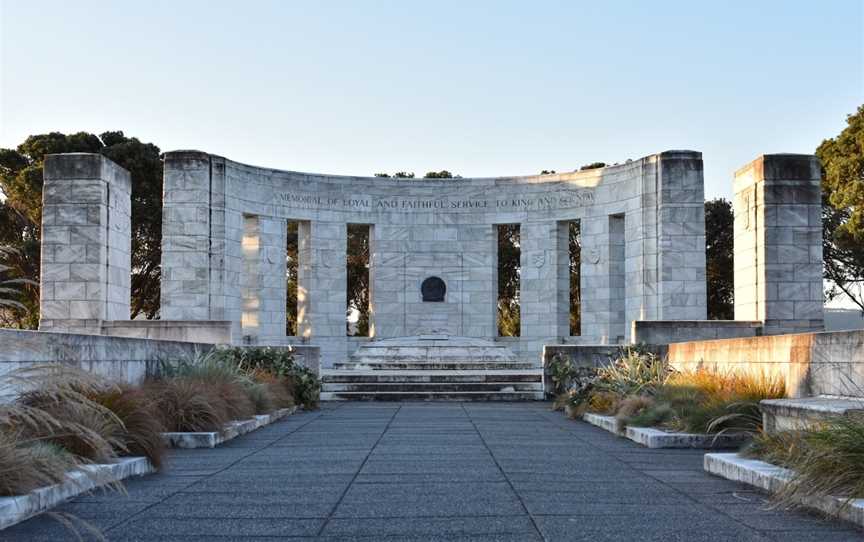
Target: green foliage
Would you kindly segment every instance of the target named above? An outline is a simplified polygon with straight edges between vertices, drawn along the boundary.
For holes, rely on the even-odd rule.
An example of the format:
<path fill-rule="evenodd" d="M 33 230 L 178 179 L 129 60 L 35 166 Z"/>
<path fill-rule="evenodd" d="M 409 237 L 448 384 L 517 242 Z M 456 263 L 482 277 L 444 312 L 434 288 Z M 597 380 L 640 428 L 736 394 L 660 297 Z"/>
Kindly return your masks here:
<path fill-rule="evenodd" d="M 721 198 L 705 201 L 706 266 L 707 292 L 707 310 L 709 319 L 730 320 L 734 319 L 733 234 L 733 214 L 731 202 Z"/>
<path fill-rule="evenodd" d="M 446 170 L 442 170 L 438 172 L 433 171 L 427 172 L 424 176 L 424 178 L 429 179 L 444 179 L 461 178 L 457 175 L 454 176 L 451 172 Z"/>
<path fill-rule="evenodd" d="M 132 183 L 132 245 L 131 249 L 132 277 L 131 317 L 143 314 L 150 319 L 158 315 L 159 303 L 161 248 L 162 165 L 159 148 L 125 136 L 122 132 L 106 132 L 98 136 L 83 132 L 68 134 L 53 132 L 48 134 L 32 135 L 15 149 L 0 149 L 0 189 L 7 199 L 0 206 L 0 244 L 11 246 L 22 251 L 10 265 L 17 277 L 38 281 L 43 179 L 42 167 L 45 155 L 55 153 L 82 152 L 101 153 L 130 171 Z M 6 325 L 25 328 L 34 328 L 38 322 L 38 287 L 24 288 L 19 301 L 26 309 L 17 308 L 5 313 Z"/>
<path fill-rule="evenodd" d="M 319 379 L 312 371 L 305 367 L 297 366 L 287 378 L 287 383 L 289 391 L 297 403 L 308 409 L 313 409 L 318 408 L 320 400 L 321 383 Z"/>
<path fill-rule="evenodd" d="M 227 366 L 229 370 L 238 374 L 247 375 L 257 372 L 262 371 L 281 377 L 291 374 L 295 367 L 294 353 L 290 347 L 223 347 L 212 350 L 210 356 Z"/>
<path fill-rule="evenodd" d="M 569 332 L 571 336 L 576 336 L 581 335 L 581 221 L 569 221 L 568 226 L 569 279 L 569 299 L 570 303 L 569 308 Z"/>
<path fill-rule="evenodd" d="M 370 299 L 369 295 L 370 287 L 370 273 L 369 269 L 370 259 L 370 250 L 369 239 L 370 229 L 368 225 L 348 224 L 347 229 L 347 299 L 348 311 L 356 310 L 360 316 L 353 331 L 352 324 L 346 321 L 346 325 L 349 335 L 367 337 L 369 336 Z"/>
<path fill-rule="evenodd" d="M 298 230 L 299 222 L 290 220 L 287 223 L 286 236 L 287 234 L 286 253 L 286 336 L 295 336 L 299 333 L 297 327 L 298 321 L 299 250 L 299 232 Z"/>
<path fill-rule="evenodd" d="M 385 173 L 375 173 L 374 176 L 377 177 L 388 178 L 411 179 L 415 178 L 415 174 L 412 172 L 398 171 L 392 175 Z"/>
<path fill-rule="evenodd" d="M 520 276 L 518 271 L 521 265 L 520 228 L 518 224 L 507 224 L 497 226 L 498 274 L 497 315 L 498 332 L 499 336 L 507 336 L 518 337 L 521 332 L 521 322 L 519 297 L 520 285 Z"/>
<path fill-rule="evenodd" d="M 763 375 L 723 374 L 701 370 L 673 373 L 664 384 L 654 391 L 655 405 L 644 414 L 648 418 L 654 417 L 661 419 L 664 426 L 677 431 L 700 433 L 724 433 L 729 432 L 754 434 L 761 430 L 762 418 L 758 403 L 763 399 L 781 398 L 785 396 L 785 385 L 782 379 Z"/>
<path fill-rule="evenodd" d="M 559 352 L 554 355 L 550 361 L 548 366 L 551 374 L 551 378 L 554 386 L 554 394 L 559 395 L 565 393 L 570 387 L 573 379 L 577 373 L 577 369 L 573 364 L 569 357 Z"/>
<path fill-rule="evenodd" d="M 169 376 L 189 376 L 197 374 L 210 375 L 214 380 L 217 376 L 230 381 L 231 375 L 238 382 L 247 387 L 262 373 L 270 374 L 285 385 L 295 402 L 307 408 L 317 408 L 319 401 L 321 384 L 319 378 L 310 370 L 295 363 L 293 351 L 288 347 L 230 347 L 215 349 L 205 354 L 200 354 L 194 358 L 167 363 L 167 371 L 163 368 L 163 374 Z"/>
<path fill-rule="evenodd" d="M 639 394 L 653 395 L 657 389 L 664 384 L 671 374 L 671 370 L 665 361 L 654 354 L 639 347 L 629 347 L 623 347 L 620 355 L 607 366 L 598 369 L 598 377 L 595 385 L 598 389 L 615 393 L 621 398 Z"/>
<path fill-rule="evenodd" d="M 579 170 L 582 171 L 586 170 L 603 168 L 607 166 L 608 165 L 604 162 L 594 162 L 589 164 L 581 166 Z"/>
<path fill-rule="evenodd" d="M 832 287 L 827 293 L 829 299 L 844 293 L 864 310 L 864 220 L 864 104 L 847 117 L 847 126 L 837 137 L 824 140 L 815 152 L 822 164 L 823 216 L 823 254 L 825 276 L 831 283 Z"/>
<path fill-rule="evenodd" d="M 811 429 L 773 434 L 761 434 L 756 437 L 751 447 L 744 451 L 745 455 L 762 459 L 771 463 L 792 469 L 794 474 L 790 482 L 777 496 L 781 502 L 792 504 L 812 496 L 831 496 L 845 498 L 847 503 L 852 499 L 864 498 L 864 416 L 859 414 L 834 417 Z"/>

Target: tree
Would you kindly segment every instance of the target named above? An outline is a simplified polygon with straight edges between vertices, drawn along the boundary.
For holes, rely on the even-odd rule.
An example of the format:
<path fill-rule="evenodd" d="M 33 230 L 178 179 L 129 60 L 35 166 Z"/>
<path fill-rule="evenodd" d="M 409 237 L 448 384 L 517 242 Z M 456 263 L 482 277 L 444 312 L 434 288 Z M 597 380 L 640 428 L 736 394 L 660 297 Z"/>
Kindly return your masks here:
<path fill-rule="evenodd" d="M 823 248 L 824 276 L 832 283 L 826 295 L 830 299 L 845 294 L 864 311 L 864 236 L 864 104 L 855 113 L 847 116 L 847 127 L 835 138 L 824 140 L 815 151 L 822 165 L 823 213 Z"/>
<path fill-rule="evenodd" d="M 392 175 L 385 173 L 375 173 L 374 175 L 375 177 L 390 178 L 394 178 L 413 179 L 416 175 L 412 172 L 398 171 Z"/>
<path fill-rule="evenodd" d="M 497 226 L 498 244 L 498 276 L 497 313 L 498 335 L 503 336 L 520 336 L 521 323 L 519 294 L 520 286 L 520 276 L 519 271 L 521 263 L 520 228 L 518 224 L 507 224 Z"/>
<path fill-rule="evenodd" d="M 706 262 L 707 304 L 708 318 L 718 320 L 734 320 L 734 303 L 733 224 L 734 219 L 731 202 L 721 198 L 705 201 Z"/>
<path fill-rule="evenodd" d="M 577 221 L 570 221 L 568 225 L 569 278 L 570 291 L 569 318 L 569 331 L 570 335 L 575 336 L 581 335 L 581 222 Z"/>
<path fill-rule="evenodd" d="M 159 311 L 161 246 L 162 168 L 159 148 L 125 136 L 122 132 L 104 132 L 99 136 L 83 132 L 68 135 L 57 132 L 30 136 L 15 149 L 0 149 L 0 189 L 7 199 L 0 209 L 0 239 L 6 244 L 20 250 L 22 256 L 15 266 L 24 278 L 38 281 L 43 179 L 42 168 L 45 155 L 53 153 L 84 152 L 101 153 L 130 171 L 132 183 L 132 244 L 131 248 L 132 274 L 131 317 L 142 314 L 149 318 L 157 317 Z M 19 314 L 17 321 L 8 324 L 18 327 L 34 328 L 38 322 L 38 288 L 23 288 L 21 303 L 29 308 L 28 315 Z"/>
<path fill-rule="evenodd" d="M 369 244 L 369 234 L 370 230 L 368 225 L 348 224 L 347 229 L 347 291 L 348 311 L 357 310 L 359 317 L 353 335 L 358 336 L 369 336 L 369 306 L 370 302 L 369 291 L 369 263 L 370 259 Z M 346 322 L 350 333 L 350 324 Z"/>
<path fill-rule="evenodd" d="M 607 164 L 603 162 L 594 162 L 586 165 L 584 165 L 578 170 L 582 171 L 586 170 L 603 168 L 607 166 Z"/>
<path fill-rule="evenodd" d="M 460 176 L 456 175 L 455 176 L 450 172 L 446 170 L 442 170 L 438 172 L 431 171 L 424 174 L 424 178 L 429 179 L 443 179 L 460 178 Z"/>

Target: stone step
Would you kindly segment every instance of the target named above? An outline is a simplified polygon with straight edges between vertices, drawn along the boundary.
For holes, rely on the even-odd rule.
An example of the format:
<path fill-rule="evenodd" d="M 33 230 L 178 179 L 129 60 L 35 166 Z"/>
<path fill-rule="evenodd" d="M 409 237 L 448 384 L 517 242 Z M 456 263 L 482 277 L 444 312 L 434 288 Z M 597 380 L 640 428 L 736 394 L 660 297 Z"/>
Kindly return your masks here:
<path fill-rule="evenodd" d="M 351 383 L 375 381 L 381 383 L 473 383 L 496 382 L 529 382 L 538 383 L 542 382 L 542 375 L 538 373 L 531 373 L 519 371 L 507 372 L 499 371 L 477 372 L 470 374 L 455 372 L 409 371 L 342 371 L 340 372 L 330 372 L 322 374 L 322 381 L 326 383 Z"/>
<path fill-rule="evenodd" d="M 400 362 L 380 361 L 382 362 L 360 364 L 352 362 L 337 362 L 332 367 L 337 370 L 354 369 L 393 370 L 459 371 L 472 370 L 525 370 L 536 369 L 536 365 L 526 362 L 500 362 L 490 361 L 486 362 L 468 361 L 436 362 Z"/>
<path fill-rule="evenodd" d="M 320 396 L 322 401 L 360 400 L 365 401 L 497 401 L 540 401 L 544 399 L 544 392 L 414 392 L 329 392 L 323 391 Z"/>
<path fill-rule="evenodd" d="M 763 426 L 768 433 L 805 429 L 819 424 L 832 417 L 848 415 L 854 413 L 859 415 L 864 413 L 864 397 L 852 397 L 823 395 L 814 397 L 786 399 L 770 399 L 760 401 L 760 406 L 763 416 Z"/>
<path fill-rule="evenodd" d="M 378 382 L 370 382 L 336 383 L 328 382 L 323 384 L 322 391 L 329 392 L 366 392 L 370 393 L 411 392 L 502 392 L 506 393 L 513 392 L 543 392 L 543 386 L 541 382 L 495 382 L 473 383 L 400 383 Z"/>

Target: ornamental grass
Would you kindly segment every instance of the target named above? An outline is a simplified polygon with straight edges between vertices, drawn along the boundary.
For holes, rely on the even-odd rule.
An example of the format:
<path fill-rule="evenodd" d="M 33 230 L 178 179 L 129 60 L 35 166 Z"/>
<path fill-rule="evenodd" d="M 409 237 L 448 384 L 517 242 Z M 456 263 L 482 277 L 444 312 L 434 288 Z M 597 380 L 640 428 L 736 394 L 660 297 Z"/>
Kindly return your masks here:
<path fill-rule="evenodd" d="M 832 417 L 809 429 L 771 434 L 763 433 L 757 435 L 751 445 L 742 452 L 746 456 L 760 459 L 773 464 L 791 469 L 793 474 L 789 482 L 775 497 L 783 504 L 796 504 L 809 497 L 840 497 L 847 503 L 853 499 L 864 499 L 864 416 L 860 413 L 848 413 L 843 416 Z"/>

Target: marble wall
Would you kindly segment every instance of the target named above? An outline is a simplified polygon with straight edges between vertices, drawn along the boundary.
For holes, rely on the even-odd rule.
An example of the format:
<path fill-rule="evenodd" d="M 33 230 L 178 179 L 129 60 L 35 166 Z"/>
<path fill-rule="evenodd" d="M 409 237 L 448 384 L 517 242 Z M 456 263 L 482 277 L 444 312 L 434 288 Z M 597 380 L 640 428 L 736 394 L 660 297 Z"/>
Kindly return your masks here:
<path fill-rule="evenodd" d="M 521 224 L 521 338 L 510 343 L 521 357 L 539 363 L 543 344 L 565 341 L 592 344 L 626 342 L 633 319 L 705 319 L 705 276 L 702 154 L 690 151 L 670 151 L 602 169 L 538 176 L 461 179 L 398 179 L 320 175 L 253 167 L 194 150 L 165 153 L 162 318 L 177 320 L 229 320 L 236 342 L 267 344 L 307 343 L 320 345 L 324 366 L 343 360 L 353 348 L 345 329 L 346 289 L 345 257 L 347 224 L 368 224 L 371 228 L 372 325 L 376 339 L 434 332 L 490 339 L 496 338 L 497 225 Z M 284 337 L 284 233 L 287 220 L 299 221 L 300 252 L 298 337 Z M 569 313 L 567 222 L 580 221 L 582 244 L 582 329 L 579 337 L 569 337 Z M 442 278 L 448 287 L 444 302 L 422 302 L 420 283 L 432 275 Z"/>

